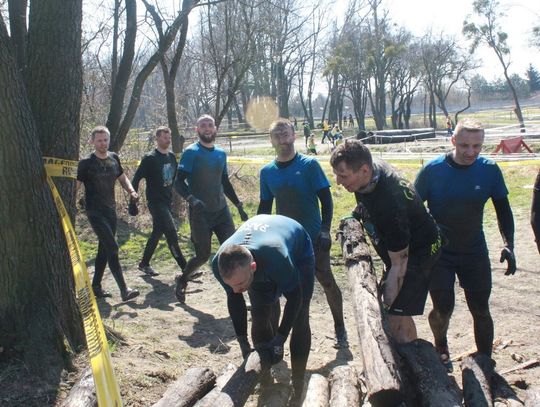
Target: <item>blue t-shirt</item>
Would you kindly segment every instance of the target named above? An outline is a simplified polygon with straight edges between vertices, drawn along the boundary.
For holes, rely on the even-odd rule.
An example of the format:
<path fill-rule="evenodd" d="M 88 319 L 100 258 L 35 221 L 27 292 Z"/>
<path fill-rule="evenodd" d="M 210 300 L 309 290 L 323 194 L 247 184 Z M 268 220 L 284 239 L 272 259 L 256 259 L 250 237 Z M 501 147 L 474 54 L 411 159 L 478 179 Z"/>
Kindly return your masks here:
<path fill-rule="evenodd" d="M 290 165 L 280 168 L 275 160 L 263 167 L 260 172 L 260 200 L 270 200 L 275 198 L 276 204 L 276 213 L 292 218 L 301 224 L 307 231 L 314 242 L 319 233 L 321 225 L 321 217 L 317 193 L 320 189 L 327 188 L 330 184 L 320 165 L 316 159 L 302 154 L 297 154 Z"/>
<path fill-rule="evenodd" d="M 253 282 L 250 288 L 255 291 L 266 292 L 272 291 L 275 300 L 283 293 L 288 293 L 296 289 L 303 279 L 312 280 L 313 276 L 302 275 L 309 270 L 314 273 L 313 268 L 308 269 L 299 267 L 306 261 L 313 261 L 313 251 L 311 241 L 305 229 L 297 222 L 289 218 L 278 215 L 257 215 L 246 222 L 230 237 L 224 242 L 216 254 L 212 262 L 212 267 L 214 275 L 228 293 L 232 293 L 231 287 L 224 283 L 219 273 L 218 258 L 223 248 L 230 245 L 240 245 L 246 247 L 252 254 L 257 265 Z"/>
<path fill-rule="evenodd" d="M 501 171 L 495 162 L 483 157 L 478 157 L 471 166 L 462 166 L 454 162 L 450 154 L 446 154 L 432 160 L 420 171 L 415 182 L 415 187 L 422 200 L 426 201 L 430 211 L 449 241 L 444 250 L 451 252 L 467 254 L 476 253 L 480 250 L 487 250 L 483 229 L 483 212 L 486 201 L 490 198 L 496 200 L 505 198 L 508 193 Z"/>
<path fill-rule="evenodd" d="M 216 212 L 221 210 L 226 206 L 226 202 L 223 190 L 222 177 L 227 176 L 226 154 L 224 150 L 216 146 L 212 148 L 207 148 L 196 142 L 187 147 L 181 157 L 179 164 L 178 169 L 189 173 L 187 180 L 188 186 L 191 194 L 198 199 L 204 202 L 207 211 L 212 212 Z"/>

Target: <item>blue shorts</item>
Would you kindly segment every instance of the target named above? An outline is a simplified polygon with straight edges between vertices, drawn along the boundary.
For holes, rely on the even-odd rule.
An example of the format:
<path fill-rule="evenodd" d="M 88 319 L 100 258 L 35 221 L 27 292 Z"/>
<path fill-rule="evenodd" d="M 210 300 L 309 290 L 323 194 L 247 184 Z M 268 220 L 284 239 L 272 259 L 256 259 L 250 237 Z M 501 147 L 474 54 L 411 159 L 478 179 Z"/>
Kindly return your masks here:
<path fill-rule="evenodd" d="M 437 290 L 454 290 L 455 276 L 457 275 L 461 287 L 466 290 L 473 291 L 490 290 L 492 285 L 491 267 L 489 257 L 487 250 L 482 250 L 474 254 L 463 254 L 449 253 L 444 250 L 441 257 L 435 266 L 430 284 L 430 291 Z"/>

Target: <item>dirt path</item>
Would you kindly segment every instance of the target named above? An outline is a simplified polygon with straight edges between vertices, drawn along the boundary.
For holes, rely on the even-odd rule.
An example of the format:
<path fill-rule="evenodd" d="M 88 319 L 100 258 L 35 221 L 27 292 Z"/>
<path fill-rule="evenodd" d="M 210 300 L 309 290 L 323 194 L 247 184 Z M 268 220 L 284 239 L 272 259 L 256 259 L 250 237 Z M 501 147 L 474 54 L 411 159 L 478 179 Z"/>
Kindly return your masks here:
<path fill-rule="evenodd" d="M 111 299 L 98 301 L 104 322 L 124 336 L 128 344 L 116 346 L 113 350 L 113 363 L 120 385 L 125 406 L 148 406 L 159 399 L 170 382 L 181 375 L 188 368 L 194 366 L 207 366 L 218 372 L 230 362 L 239 364 L 241 357 L 227 312 L 225 294 L 206 267 L 200 282 L 191 283 L 188 290 L 187 302 L 184 306 L 177 303 L 173 293 L 173 283 L 176 269 L 172 267 L 158 268 L 161 274 L 156 277 L 143 276 L 139 271 L 127 270 L 127 282 L 141 291 L 141 296 L 133 302 L 117 304 L 118 294 Z M 500 237 L 494 227 L 488 230 L 493 266 L 493 291 L 491 304 L 495 325 L 495 337 L 511 342 L 509 346 L 494 353 L 498 371 L 514 366 L 520 357 L 526 360 L 540 357 L 539 331 L 538 326 L 540 319 L 538 278 L 540 273 L 539 260 L 525 214 L 516 214 L 518 272 L 513 277 L 506 277 L 498 259 Z M 327 375 L 333 366 L 349 363 L 361 370 L 358 340 L 347 281 L 339 264 L 334 269 L 345 298 L 345 319 L 351 345 L 348 351 L 336 351 L 333 347 L 333 324 L 323 292 L 317 282 L 311 308 L 312 347 L 308 365 L 308 375 L 315 372 Z M 457 290 L 456 309 L 450 327 L 449 342 L 452 355 L 458 355 L 474 347 L 472 323 L 461 291 Z M 274 371 L 276 382 L 269 390 L 274 396 L 261 398 L 268 401 L 263 403 L 256 394 L 249 399 L 247 406 L 268 405 L 282 405 L 287 389 L 289 371 L 287 363 L 281 363 Z M 530 385 L 539 385 L 538 367 L 504 376 L 520 395 L 524 394 L 522 389 Z M 420 337 L 432 340 L 425 316 L 416 318 Z M 104 285 L 112 290 L 116 287 L 107 272 Z M 455 363 L 455 378 L 461 382 L 459 363 Z M 290 360 L 286 349 L 285 361 Z"/>

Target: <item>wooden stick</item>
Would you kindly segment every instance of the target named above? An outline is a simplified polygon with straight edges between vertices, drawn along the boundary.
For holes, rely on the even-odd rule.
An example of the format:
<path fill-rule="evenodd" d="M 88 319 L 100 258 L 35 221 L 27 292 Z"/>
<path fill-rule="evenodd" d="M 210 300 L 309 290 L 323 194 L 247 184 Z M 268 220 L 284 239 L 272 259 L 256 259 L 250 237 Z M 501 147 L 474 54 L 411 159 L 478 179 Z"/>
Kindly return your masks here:
<path fill-rule="evenodd" d="M 174 382 L 169 386 L 161 399 L 152 406 L 155 407 L 165 407 L 169 406 L 182 407 L 191 407 L 201 398 L 209 392 L 214 386 L 216 382 L 216 375 L 208 368 L 201 368 L 195 367 L 187 370 L 185 374 L 179 379 Z"/>

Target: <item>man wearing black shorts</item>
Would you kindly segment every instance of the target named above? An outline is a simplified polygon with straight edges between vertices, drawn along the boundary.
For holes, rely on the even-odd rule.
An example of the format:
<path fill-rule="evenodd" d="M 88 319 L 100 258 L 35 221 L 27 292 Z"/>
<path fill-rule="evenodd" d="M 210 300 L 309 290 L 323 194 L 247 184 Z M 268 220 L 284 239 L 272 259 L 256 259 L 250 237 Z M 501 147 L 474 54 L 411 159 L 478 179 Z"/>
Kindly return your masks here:
<path fill-rule="evenodd" d="M 79 163 L 77 173 L 77 190 L 83 183 L 85 187 L 85 206 L 88 219 L 99 240 L 98 251 L 95 261 L 95 270 L 92 285 L 95 297 L 111 297 L 110 293 L 102 289 L 101 282 L 107 262 L 120 291 L 122 300 L 126 301 L 139 296 L 139 290 L 131 289 L 126 285 L 119 260 L 118 252 L 119 248 L 115 238 L 117 223 L 114 187 L 117 179 L 130 196 L 132 200 L 138 200 L 138 196 L 124 172 L 117 154 L 108 151 L 110 136 L 109 130 L 103 126 L 98 126 L 91 131 L 91 142 L 96 150 L 88 158 L 82 159 Z"/>
<path fill-rule="evenodd" d="M 217 133 L 214 119 L 208 115 L 203 115 L 197 121 L 198 141 L 187 147 L 180 160 L 177 176 L 174 185 L 175 190 L 189 203 L 189 217 L 192 241 L 195 247 L 195 256 L 189 260 L 181 275 L 176 276 L 176 283 L 175 294 L 179 302 L 184 303 L 188 280 L 195 278 L 193 272 L 208 260 L 210 256 L 212 235 L 214 232 L 221 244 L 235 231 L 233 220 L 225 199 L 226 196 L 238 209 L 241 219 L 245 221 L 248 217 L 243 208 L 242 202 L 240 202 L 228 177 L 226 152 L 214 144 Z"/>
<path fill-rule="evenodd" d="M 398 343 L 407 343 L 417 338 L 416 329 L 412 316 L 423 314 L 431 271 L 440 253 L 441 239 L 435 222 L 408 181 L 399 176 L 391 166 L 383 161 L 373 160 L 369 149 L 358 140 L 346 140 L 344 144 L 337 147 L 332 154 L 330 161 L 338 184 L 355 194 L 364 227 L 386 267 L 383 292 L 383 303 L 388 312 L 388 320 L 392 337 Z"/>
<path fill-rule="evenodd" d="M 454 150 L 431 161 L 420 171 L 415 182 L 416 189 L 421 198 L 426 201 L 431 213 L 448 239 L 448 244 L 443 248 L 441 257 L 435 268 L 430 286 L 433 309 L 428 317 L 435 341 L 435 345 L 441 356 L 441 360 L 446 366 L 448 370 L 452 369 L 448 349 L 447 332 L 455 301 L 454 292 L 454 285 L 456 274 L 464 291 L 468 307 L 473 317 L 475 340 L 478 352 L 491 357 L 494 332 L 493 321 L 490 314 L 489 303 L 492 282 L 491 269 L 488 250 L 483 230 L 483 210 L 488 198 L 493 201 L 500 229 L 505 245 L 501 253 L 500 261 L 508 261 L 507 276 L 516 272 L 516 264 L 513 251 L 514 245 L 514 227 L 513 216 L 507 196 L 508 192 L 501 171 L 494 161 L 479 156 L 484 140 L 484 129 L 479 121 L 466 119 L 459 122 L 452 137 Z"/>
<path fill-rule="evenodd" d="M 162 235 L 165 234 L 169 249 L 179 267 L 183 269 L 187 264 L 179 246 L 178 237 L 171 213 L 172 191 L 172 186 L 177 167 L 177 162 L 173 153 L 168 150 L 171 144 L 171 133 L 169 127 L 159 127 L 155 132 L 156 149 L 143 157 L 140 164 L 135 173 L 132 182 L 134 188 L 137 192 L 141 178 L 146 178 L 146 194 L 149 210 L 152 216 L 153 228 L 146 245 L 142 259 L 137 268 L 150 276 L 159 275 L 150 265 L 151 258 Z"/>
<path fill-rule="evenodd" d="M 283 347 L 290 332 L 290 346 L 292 391 L 288 403 L 290 407 L 299 406 L 304 386 L 304 377 L 311 344 L 311 333 L 309 319 L 309 309 L 313 291 L 314 277 L 314 256 L 311 240 L 305 229 L 295 220 L 279 215 L 257 215 L 246 222 L 228 239 L 221 246 L 213 261 L 213 273 L 226 291 L 228 309 L 243 356 L 246 358 L 251 350 L 247 335 L 247 309 L 242 293 L 247 291 L 251 302 L 251 311 L 252 323 L 251 336 L 255 348 L 268 354 L 273 365 L 283 360 Z M 282 317 L 280 322 L 280 296 L 286 299 Z"/>

